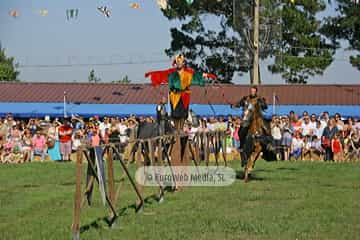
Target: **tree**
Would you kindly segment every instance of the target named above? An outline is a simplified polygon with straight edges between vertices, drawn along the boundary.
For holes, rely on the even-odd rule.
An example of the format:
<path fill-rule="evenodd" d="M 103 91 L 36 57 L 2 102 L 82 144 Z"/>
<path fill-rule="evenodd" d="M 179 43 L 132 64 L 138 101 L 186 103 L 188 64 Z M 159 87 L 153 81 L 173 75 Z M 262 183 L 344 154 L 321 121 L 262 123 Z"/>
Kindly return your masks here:
<path fill-rule="evenodd" d="M 360 1 L 356 0 L 337 0 L 337 9 L 338 15 L 326 18 L 326 24 L 322 27 L 321 31 L 330 38 L 332 39 L 332 41 L 340 47 L 340 44 L 338 40 L 346 40 L 349 45 L 349 50 L 355 50 L 358 54 L 349 57 L 350 63 L 359 70 L 360 70 L 360 13 Z"/>
<path fill-rule="evenodd" d="M 298 1 L 298 4 L 296 0 L 282 4 L 281 17 L 280 23 L 282 27 L 281 35 L 281 40 L 276 47 L 277 49 L 274 63 L 267 67 L 273 73 L 280 73 L 287 83 L 295 83 L 306 84 L 308 78 L 317 74 L 323 74 L 324 70 L 332 63 L 335 52 L 335 45 L 327 42 L 325 36 L 319 33 L 320 23 L 316 18 L 316 14 L 326 9 L 326 5 L 322 0 L 304 1 Z"/>
<path fill-rule="evenodd" d="M 193 65 L 201 70 L 216 73 L 223 82 L 230 82 L 235 72 L 243 73 L 252 69 L 253 45 L 252 32 L 253 1 L 241 0 L 224 0 L 218 1 L 199 0 L 190 5 L 181 0 L 169 1 L 168 8 L 162 12 L 170 20 L 179 20 L 182 24 L 180 28 L 174 28 L 170 29 L 172 39 L 170 48 L 164 51 L 170 56 L 182 51 L 191 61 Z M 319 12 L 324 10 L 326 6 L 323 0 L 301 1 L 293 3 L 288 0 L 278 1 L 262 0 L 260 11 L 260 55 L 261 59 L 275 59 L 269 68 L 272 73 L 280 73 L 287 83 L 305 83 L 308 77 L 317 74 L 321 74 L 331 63 L 334 52 L 332 44 L 326 43 L 326 38 L 318 32 L 320 25 L 315 16 Z M 219 20 L 216 26 L 205 23 L 210 17 Z M 209 26 L 214 26 L 212 29 L 205 29 Z"/>
<path fill-rule="evenodd" d="M 0 81 L 19 81 L 17 78 L 20 72 L 15 69 L 18 67 L 18 64 L 14 64 L 14 58 L 12 57 L 7 57 L 5 53 L 5 49 L 2 48 L 1 43 L 0 46 Z"/>
<path fill-rule="evenodd" d="M 131 81 L 128 77 L 128 75 L 124 75 L 126 76 L 122 78 L 123 79 L 117 80 L 112 81 L 112 83 L 128 84 L 132 83 L 131 82 Z"/>
<path fill-rule="evenodd" d="M 89 74 L 88 79 L 89 82 L 92 83 L 97 83 L 101 81 L 101 78 L 95 76 L 95 72 L 94 69 L 92 69 Z"/>

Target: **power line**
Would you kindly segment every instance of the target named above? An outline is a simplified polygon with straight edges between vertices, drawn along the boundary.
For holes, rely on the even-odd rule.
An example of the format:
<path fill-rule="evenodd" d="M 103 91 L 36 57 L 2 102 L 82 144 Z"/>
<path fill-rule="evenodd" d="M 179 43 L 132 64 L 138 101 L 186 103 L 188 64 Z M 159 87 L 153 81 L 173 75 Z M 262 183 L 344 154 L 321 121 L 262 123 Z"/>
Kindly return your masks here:
<path fill-rule="evenodd" d="M 140 65 L 156 63 L 169 63 L 169 59 L 158 59 L 160 60 L 156 60 L 134 61 L 130 61 L 107 63 L 89 63 L 67 64 L 21 64 L 20 63 L 19 68 L 63 68 L 82 67 L 103 66 L 129 65 Z M 319 56 L 300 56 L 284 54 L 273 54 L 272 56 L 280 57 L 297 58 L 319 59 L 322 59 L 327 60 L 330 58 Z M 345 58 L 332 58 L 333 61 L 349 61 L 349 59 Z M 250 65 L 246 64 L 242 64 L 237 66 L 241 67 L 247 67 Z M 239 57 L 234 57 L 237 58 Z"/>
<path fill-rule="evenodd" d="M 160 63 L 169 62 L 169 59 L 165 60 L 159 60 L 139 61 L 138 62 L 130 61 L 119 62 L 111 63 L 113 62 L 107 63 L 88 63 L 68 64 L 52 64 L 54 65 L 48 64 L 36 64 L 32 65 L 22 64 L 19 65 L 19 68 L 57 68 L 74 67 L 78 67 L 97 66 L 106 66 L 125 65 L 139 65 L 153 63 Z"/>

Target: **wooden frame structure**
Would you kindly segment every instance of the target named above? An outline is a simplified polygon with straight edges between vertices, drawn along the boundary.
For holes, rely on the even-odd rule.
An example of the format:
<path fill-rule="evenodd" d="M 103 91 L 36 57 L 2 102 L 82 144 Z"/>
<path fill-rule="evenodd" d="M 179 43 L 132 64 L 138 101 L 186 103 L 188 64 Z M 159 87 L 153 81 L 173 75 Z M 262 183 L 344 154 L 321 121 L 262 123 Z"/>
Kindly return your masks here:
<path fill-rule="evenodd" d="M 199 132 L 190 140 L 188 135 L 183 134 L 181 135 L 177 134 L 167 135 L 146 139 L 138 139 L 134 140 L 133 152 L 135 159 L 137 169 L 144 166 L 163 166 L 164 163 L 169 166 L 173 175 L 172 165 L 188 165 L 192 159 L 195 166 L 199 166 L 202 160 L 209 166 L 210 145 L 212 146 L 215 157 L 216 165 L 218 164 L 220 149 L 222 149 L 225 166 L 227 165 L 226 156 L 226 132 L 222 131 L 215 131 L 213 132 Z M 80 224 L 81 210 L 84 206 L 86 201 L 85 197 L 92 192 L 93 186 L 95 182 L 99 182 L 99 177 L 94 162 L 89 153 L 94 148 L 90 147 L 82 146 L 78 150 L 76 156 L 76 179 L 74 199 L 74 208 L 72 228 L 72 235 L 74 240 L 80 240 Z M 119 197 L 121 184 L 115 191 L 114 170 L 114 156 L 118 160 L 124 173 L 129 180 L 134 191 L 137 197 L 136 206 L 136 212 L 140 212 L 144 209 L 143 184 L 136 183 L 130 173 L 127 163 L 125 163 L 118 149 L 114 143 L 101 146 L 103 149 L 102 156 L 106 156 L 107 172 L 107 191 L 105 193 L 106 204 L 109 209 L 109 226 L 111 227 L 117 218 L 115 207 Z M 82 189 L 83 164 L 85 159 L 88 164 L 88 170 L 92 173 L 88 178 L 84 193 Z M 160 192 L 158 202 L 164 201 L 164 187 L 159 183 Z M 200 152 L 203 152 L 203 157 L 200 156 Z M 173 191 L 177 186 L 173 186 Z M 90 205 L 89 199 L 88 204 Z"/>

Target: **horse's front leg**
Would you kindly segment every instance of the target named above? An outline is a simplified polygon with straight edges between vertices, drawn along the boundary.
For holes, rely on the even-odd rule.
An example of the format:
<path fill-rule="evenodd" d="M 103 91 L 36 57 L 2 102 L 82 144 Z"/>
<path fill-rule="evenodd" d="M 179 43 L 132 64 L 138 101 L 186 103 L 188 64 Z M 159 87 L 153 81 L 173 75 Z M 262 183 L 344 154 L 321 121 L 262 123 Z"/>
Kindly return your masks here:
<path fill-rule="evenodd" d="M 256 141 L 255 144 L 254 150 L 251 154 L 245 166 L 244 173 L 245 173 L 244 180 L 246 182 L 248 182 L 250 180 L 250 176 L 251 172 L 254 167 L 256 161 L 259 157 L 262 150 L 262 148 L 260 142 Z"/>

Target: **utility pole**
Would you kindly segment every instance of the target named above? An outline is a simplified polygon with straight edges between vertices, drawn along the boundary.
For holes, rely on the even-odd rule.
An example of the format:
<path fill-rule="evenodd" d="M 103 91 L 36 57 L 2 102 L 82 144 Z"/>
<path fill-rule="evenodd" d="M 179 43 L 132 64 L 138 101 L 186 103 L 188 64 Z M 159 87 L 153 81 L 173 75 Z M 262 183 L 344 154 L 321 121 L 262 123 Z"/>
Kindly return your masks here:
<path fill-rule="evenodd" d="M 251 84 L 255 85 L 259 85 L 260 83 L 259 54 L 259 16 L 260 0 L 253 0 L 254 5 L 253 7 L 254 15 L 253 22 L 254 26 L 253 33 L 253 67 L 252 71 L 253 71 L 252 75 Z"/>

